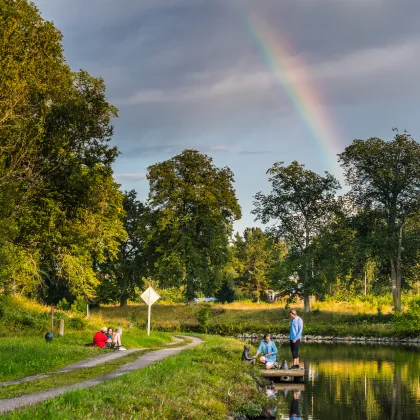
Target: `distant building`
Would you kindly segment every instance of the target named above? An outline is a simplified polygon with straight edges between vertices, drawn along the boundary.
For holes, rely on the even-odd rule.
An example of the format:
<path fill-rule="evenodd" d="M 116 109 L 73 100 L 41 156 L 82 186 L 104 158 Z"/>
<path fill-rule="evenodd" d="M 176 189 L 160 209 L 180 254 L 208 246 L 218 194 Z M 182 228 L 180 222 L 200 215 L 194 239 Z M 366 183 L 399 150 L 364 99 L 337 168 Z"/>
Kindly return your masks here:
<path fill-rule="evenodd" d="M 205 298 L 194 298 L 194 300 L 196 303 L 205 302 L 216 302 L 217 300 L 216 298 L 212 297 L 207 297 Z"/>
<path fill-rule="evenodd" d="M 278 300 L 279 291 L 270 290 L 266 290 L 267 294 L 268 301 L 273 301 Z"/>

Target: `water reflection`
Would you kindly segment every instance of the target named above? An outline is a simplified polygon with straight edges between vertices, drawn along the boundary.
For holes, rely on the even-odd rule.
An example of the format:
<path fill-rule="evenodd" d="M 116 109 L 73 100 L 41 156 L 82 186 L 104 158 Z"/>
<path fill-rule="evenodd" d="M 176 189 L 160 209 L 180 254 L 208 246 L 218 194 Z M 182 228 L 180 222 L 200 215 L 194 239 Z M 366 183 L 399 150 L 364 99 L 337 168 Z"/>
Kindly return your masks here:
<path fill-rule="evenodd" d="M 420 420 L 420 351 L 416 348 L 381 346 L 367 346 L 360 344 L 304 344 L 301 353 L 307 373 L 306 384 L 278 384 L 277 419 L 364 419 Z M 289 357 L 287 346 L 280 346 L 280 359 Z"/>
<path fill-rule="evenodd" d="M 299 391 L 294 391 L 293 394 L 289 416 L 289 419 L 297 419 L 295 420 L 301 419 L 301 417 L 299 409 L 299 401 L 300 395 Z"/>

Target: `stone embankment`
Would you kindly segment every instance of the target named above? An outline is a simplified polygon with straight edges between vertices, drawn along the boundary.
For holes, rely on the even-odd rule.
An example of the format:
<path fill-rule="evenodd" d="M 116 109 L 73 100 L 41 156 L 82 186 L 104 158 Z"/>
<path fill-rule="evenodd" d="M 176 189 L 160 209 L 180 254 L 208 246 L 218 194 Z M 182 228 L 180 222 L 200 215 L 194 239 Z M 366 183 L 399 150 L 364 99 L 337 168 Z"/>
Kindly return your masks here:
<path fill-rule="evenodd" d="M 302 337 L 302 342 L 336 342 L 369 343 L 392 344 L 401 344 L 420 345 L 420 337 L 399 338 L 395 337 L 346 337 L 324 336 L 306 335 Z M 242 340 L 249 341 L 262 339 L 264 335 L 252 334 L 242 334 L 237 336 L 237 338 Z M 272 334 L 271 337 L 273 340 L 281 342 L 284 341 L 289 341 L 288 336 L 283 334 Z"/>

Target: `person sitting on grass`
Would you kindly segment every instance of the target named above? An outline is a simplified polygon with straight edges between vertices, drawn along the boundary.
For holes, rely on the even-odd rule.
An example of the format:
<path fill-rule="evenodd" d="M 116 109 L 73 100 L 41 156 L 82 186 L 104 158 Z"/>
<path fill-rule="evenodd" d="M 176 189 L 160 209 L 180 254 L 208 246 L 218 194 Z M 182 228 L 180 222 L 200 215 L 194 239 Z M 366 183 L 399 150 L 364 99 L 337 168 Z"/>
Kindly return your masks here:
<path fill-rule="evenodd" d="M 99 347 L 101 348 L 105 348 L 108 340 L 107 334 L 106 336 L 107 328 L 105 327 L 103 327 L 99 330 L 101 331 L 96 332 L 93 338 L 93 346 Z"/>
<path fill-rule="evenodd" d="M 114 338 L 113 340 L 114 333 L 112 328 L 110 326 L 107 330 L 106 335 L 108 338 L 106 345 L 106 348 L 113 348 L 115 345 Z"/>
<path fill-rule="evenodd" d="M 264 354 L 259 358 L 260 363 L 264 363 L 267 370 L 274 368 L 279 369 L 277 361 L 276 363 L 277 348 L 275 344 L 271 339 L 270 334 L 265 334 L 263 339 L 260 344 L 255 357 L 256 359 L 260 353 Z"/>
<path fill-rule="evenodd" d="M 117 350 L 124 351 L 127 349 L 122 346 L 121 338 L 122 334 L 122 329 L 120 328 L 116 328 L 115 332 L 113 335 L 113 341 L 115 344 L 114 349 Z"/>

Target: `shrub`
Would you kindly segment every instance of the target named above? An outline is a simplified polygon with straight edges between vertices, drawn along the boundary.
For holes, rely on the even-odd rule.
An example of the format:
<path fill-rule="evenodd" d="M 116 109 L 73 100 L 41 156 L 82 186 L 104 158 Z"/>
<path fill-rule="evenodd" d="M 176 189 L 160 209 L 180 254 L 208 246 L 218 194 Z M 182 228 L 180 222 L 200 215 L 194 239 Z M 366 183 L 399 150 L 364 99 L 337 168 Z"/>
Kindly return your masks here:
<path fill-rule="evenodd" d="M 207 333 L 209 325 L 211 313 L 211 310 L 209 305 L 204 305 L 199 311 L 197 315 L 198 320 L 200 327 L 202 331 L 203 332 Z"/>
<path fill-rule="evenodd" d="M 71 310 L 76 313 L 82 314 L 86 314 L 87 306 L 87 302 L 84 298 L 79 296 L 76 299 L 71 306 Z"/>
<path fill-rule="evenodd" d="M 76 317 L 70 318 L 67 320 L 67 324 L 68 328 L 71 328 L 77 330 L 82 330 L 87 327 L 88 324 L 86 320 L 83 318 L 79 316 L 74 316 Z"/>
<path fill-rule="evenodd" d="M 70 310 L 71 306 L 71 304 L 65 299 L 67 298 L 63 298 L 63 299 L 59 301 L 57 305 L 57 309 L 62 310 Z"/>

